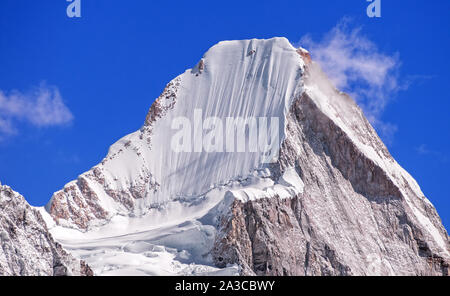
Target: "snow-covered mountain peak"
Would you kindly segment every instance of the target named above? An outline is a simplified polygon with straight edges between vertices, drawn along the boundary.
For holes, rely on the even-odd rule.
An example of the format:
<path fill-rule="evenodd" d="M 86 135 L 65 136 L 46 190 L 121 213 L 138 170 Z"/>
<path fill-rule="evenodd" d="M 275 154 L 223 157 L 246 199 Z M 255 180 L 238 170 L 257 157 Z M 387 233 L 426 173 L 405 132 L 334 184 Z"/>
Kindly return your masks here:
<path fill-rule="evenodd" d="M 163 93 L 152 106 L 142 129 L 120 140 L 112 146 L 103 162 L 88 172 L 80 176 L 78 180 L 67 185 L 63 191 L 55 193 L 47 208 L 57 221 L 85 229 L 92 220 L 104 221 L 117 214 L 126 215 L 142 215 L 155 208 L 166 207 L 170 201 L 203 196 L 208 191 L 237 177 L 244 177 L 269 163 L 277 160 L 277 154 L 284 137 L 284 120 L 294 99 L 303 91 L 303 77 L 305 63 L 302 57 L 286 38 L 273 38 L 266 40 L 259 39 L 220 42 L 207 51 L 197 66 L 188 70 L 168 84 Z M 183 144 L 178 150 L 172 146 L 178 135 L 187 130 L 191 136 L 180 140 Z M 219 146 L 211 147 L 208 141 L 208 133 L 212 127 L 217 135 L 211 142 L 220 141 Z M 239 131 L 248 128 L 244 137 L 245 149 L 239 149 Z M 256 122 L 257 141 L 252 141 L 249 125 Z M 266 131 L 274 134 L 264 142 L 261 135 Z M 239 119 L 245 120 L 246 125 L 239 125 Z M 234 139 L 234 147 L 226 146 Z M 221 125 L 221 130 L 216 129 L 217 124 Z M 189 128 L 182 129 L 189 123 Z"/>
<path fill-rule="evenodd" d="M 449 244 L 447 234 L 433 206 L 424 196 L 416 182 L 392 157 L 360 109 L 350 97 L 336 89 L 305 49 L 293 47 L 286 38 L 220 42 L 205 53 L 196 65 L 171 81 L 151 107 L 141 129 L 121 139 L 110 147 L 108 154 L 102 162 L 54 194 L 44 214 L 52 233 L 67 248 L 86 260 L 98 274 L 178 274 L 237 273 L 252 274 L 419 274 L 429 270 L 435 274 L 448 273 Z"/>

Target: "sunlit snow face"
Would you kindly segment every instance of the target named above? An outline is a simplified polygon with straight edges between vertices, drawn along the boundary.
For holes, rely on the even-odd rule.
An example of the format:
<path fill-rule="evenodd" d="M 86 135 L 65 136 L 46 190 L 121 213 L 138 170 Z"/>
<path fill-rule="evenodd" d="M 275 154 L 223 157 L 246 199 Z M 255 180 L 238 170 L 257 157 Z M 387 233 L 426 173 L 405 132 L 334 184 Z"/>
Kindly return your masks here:
<path fill-rule="evenodd" d="M 174 152 L 179 153 L 205 152 L 208 153 L 242 153 L 246 152 L 255 153 L 260 153 L 267 156 L 263 159 L 264 163 L 269 163 L 278 158 L 278 152 L 280 147 L 279 121 L 279 117 L 228 117 L 224 118 L 216 117 L 211 117 L 203 118 L 203 109 L 195 109 L 193 120 L 183 116 L 177 117 L 172 120 L 172 130 L 176 132 L 172 135 L 171 148 Z"/>

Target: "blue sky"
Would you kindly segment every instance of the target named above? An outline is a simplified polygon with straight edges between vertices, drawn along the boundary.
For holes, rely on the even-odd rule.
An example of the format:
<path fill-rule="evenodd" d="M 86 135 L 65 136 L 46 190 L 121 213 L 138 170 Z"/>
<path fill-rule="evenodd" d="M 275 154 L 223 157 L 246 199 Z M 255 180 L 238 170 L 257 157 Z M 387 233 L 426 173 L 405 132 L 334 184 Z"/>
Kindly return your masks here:
<path fill-rule="evenodd" d="M 196 64 L 206 50 L 220 40 L 259 38 L 282 36 L 297 44 L 307 34 L 312 42 L 307 45 L 319 47 L 328 41 L 323 37 L 344 20 L 350 19 L 348 33 L 355 28 L 360 28 L 358 36 L 371 42 L 379 56 L 391 58 L 395 65 L 386 80 L 394 79 L 399 85 L 396 90 L 383 94 L 386 98 L 381 109 L 377 111 L 376 120 L 388 131 L 382 135 L 396 160 L 416 178 L 426 195 L 436 207 L 447 229 L 450 225 L 450 200 L 447 186 L 450 182 L 450 134 L 449 67 L 450 39 L 450 0 L 382 1 L 382 18 L 367 18 L 366 8 L 369 3 L 364 0 L 266 1 L 132 1 L 82 0 L 82 18 L 72 20 L 66 16 L 67 1 L 63 0 L 1 0 L 0 8 L 0 96 L 18 104 L 0 107 L 0 181 L 11 186 L 24 195 L 32 205 L 44 205 L 54 192 L 100 161 L 106 155 L 108 147 L 121 137 L 138 129 L 143 123 L 149 107 L 171 79 Z M 345 86 L 351 91 L 360 82 L 356 81 Z M 41 109 L 38 117 L 28 109 Z M 40 97 L 42 101 L 28 102 Z"/>

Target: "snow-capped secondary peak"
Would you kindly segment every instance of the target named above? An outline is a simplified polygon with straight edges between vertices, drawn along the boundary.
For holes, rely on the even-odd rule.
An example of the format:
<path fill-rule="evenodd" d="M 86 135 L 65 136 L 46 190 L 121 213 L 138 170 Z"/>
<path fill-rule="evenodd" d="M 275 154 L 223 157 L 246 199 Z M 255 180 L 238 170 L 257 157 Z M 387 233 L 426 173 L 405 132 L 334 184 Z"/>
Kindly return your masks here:
<path fill-rule="evenodd" d="M 286 38 L 223 41 L 211 48 L 196 65 L 171 81 L 151 107 L 144 124 L 140 130 L 123 138 L 113 145 L 102 162 L 54 194 L 46 209 L 49 214 L 46 218 L 53 234 L 65 247 L 81 258 L 85 258 L 98 274 L 235 274 L 385 274 L 448 274 L 449 250 L 448 236 L 433 206 L 424 196 L 414 179 L 398 165 L 353 100 L 335 88 L 305 49 L 293 47 Z"/>
<path fill-rule="evenodd" d="M 9 187 L 0 185 L 0 275 L 5 276 L 63 276 L 70 275 L 85 276 L 93 274 L 91 269 L 85 262 L 76 259 L 65 251 L 59 244 L 55 242 L 48 230 L 42 217 L 38 210 L 29 206 L 23 197 Z"/>

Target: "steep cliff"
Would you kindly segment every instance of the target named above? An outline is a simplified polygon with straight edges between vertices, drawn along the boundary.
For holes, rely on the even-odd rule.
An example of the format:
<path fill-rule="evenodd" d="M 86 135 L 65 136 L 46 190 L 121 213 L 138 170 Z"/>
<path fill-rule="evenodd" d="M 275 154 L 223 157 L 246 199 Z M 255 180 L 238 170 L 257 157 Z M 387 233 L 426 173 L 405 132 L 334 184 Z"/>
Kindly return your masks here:
<path fill-rule="evenodd" d="M 334 119 L 322 110 L 323 105 L 314 100 L 320 99 L 315 83 L 325 78 L 316 65 L 311 64 L 306 83 L 306 90 L 293 104 L 287 120 L 287 136 L 282 146 L 278 163 L 270 168 L 275 176 L 289 167 L 294 167 L 304 183 L 303 194 L 293 195 L 291 199 L 267 199 L 243 203 L 237 200 L 233 202 L 230 215 L 221 220 L 219 234 L 213 251 L 216 264 L 223 266 L 227 263 L 238 262 L 243 268 L 243 274 L 272 275 L 449 275 L 449 243 L 447 234 L 434 208 L 423 195 L 415 182 L 393 159 L 359 109 L 351 99 L 326 84 L 320 86 L 337 110 Z"/>

